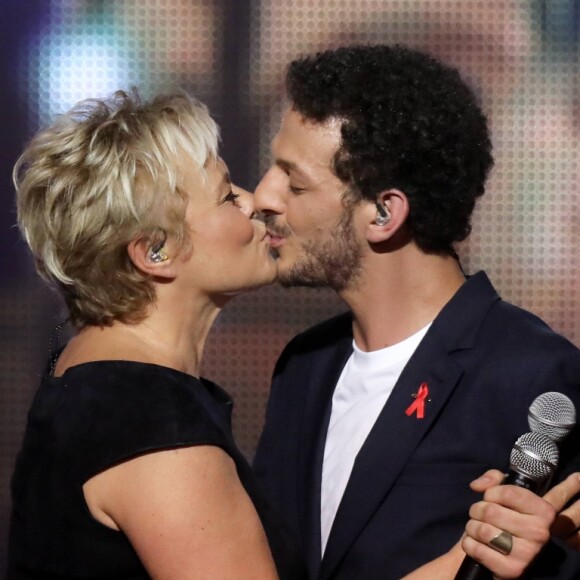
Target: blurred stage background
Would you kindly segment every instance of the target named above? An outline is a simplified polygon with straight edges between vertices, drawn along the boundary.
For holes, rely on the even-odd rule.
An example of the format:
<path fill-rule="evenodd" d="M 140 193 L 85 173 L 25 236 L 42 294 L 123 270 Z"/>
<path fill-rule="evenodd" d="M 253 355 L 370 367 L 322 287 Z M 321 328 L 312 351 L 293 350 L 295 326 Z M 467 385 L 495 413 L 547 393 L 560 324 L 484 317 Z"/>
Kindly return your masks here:
<path fill-rule="evenodd" d="M 579 197 L 580 165 L 580 1 L 572 0 L 28 0 L 2 0 L 0 7 L 0 55 L 2 130 L 0 141 L 1 246 L 0 261 L 0 570 L 4 568 L 9 508 L 9 481 L 29 403 L 48 352 L 50 332 L 64 316 L 60 302 L 37 278 L 15 225 L 11 168 L 25 141 L 44 123 L 82 98 L 106 95 L 117 89 L 138 86 L 144 97 L 182 87 L 206 102 L 222 127 L 222 152 L 236 182 L 252 189 L 269 162 L 269 144 L 280 118 L 283 71 L 288 61 L 300 54 L 352 42 L 399 42 L 429 51 L 460 68 L 480 95 L 492 129 L 496 162 L 488 188 L 476 211 L 472 236 L 459 250 L 466 271 L 487 270 L 503 297 L 540 315 L 558 331 L 580 346 L 580 258 L 575 251 L 580 239 Z M 260 432 L 271 369 L 285 342 L 301 329 L 343 308 L 330 291 L 267 288 L 237 299 L 220 317 L 208 344 L 204 374 L 222 384 L 236 397 L 235 430 L 239 445 L 250 459 Z"/>

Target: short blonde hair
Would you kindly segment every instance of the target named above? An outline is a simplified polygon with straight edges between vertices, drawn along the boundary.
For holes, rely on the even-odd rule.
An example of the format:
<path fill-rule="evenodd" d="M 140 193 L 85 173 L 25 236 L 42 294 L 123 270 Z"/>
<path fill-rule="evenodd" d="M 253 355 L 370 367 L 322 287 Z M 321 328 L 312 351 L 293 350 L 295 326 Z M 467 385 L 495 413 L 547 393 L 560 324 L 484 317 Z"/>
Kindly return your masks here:
<path fill-rule="evenodd" d="M 187 193 L 180 189 L 181 172 L 178 160 L 184 157 L 205 176 L 204 167 L 208 159 L 217 157 L 219 129 L 203 104 L 185 94 L 159 96 L 149 102 L 141 102 L 137 91 L 118 91 L 108 100 L 84 100 L 35 136 L 16 163 L 13 175 L 16 188 L 19 226 L 35 258 L 38 272 L 46 279 L 56 284 L 66 301 L 73 325 L 110 325 L 113 321 L 134 322 L 143 318 L 147 305 L 156 299 L 151 279 L 135 267 L 128 256 L 127 245 L 138 236 L 148 237 L 152 246 L 170 236 L 182 244 L 187 237 L 185 221 Z"/>

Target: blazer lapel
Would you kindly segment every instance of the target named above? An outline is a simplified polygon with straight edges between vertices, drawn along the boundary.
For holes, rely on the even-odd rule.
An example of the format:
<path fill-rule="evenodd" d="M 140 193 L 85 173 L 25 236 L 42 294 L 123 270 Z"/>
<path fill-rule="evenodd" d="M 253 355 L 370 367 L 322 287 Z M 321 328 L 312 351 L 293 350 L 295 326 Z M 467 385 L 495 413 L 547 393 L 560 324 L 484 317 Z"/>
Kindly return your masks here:
<path fill-rule="evenodd" d="M 332 345 L 319 351 L 312 365 L 307 371 L 309 386 L 302 426 L 298 472 L 298 492 L 301 526 L 305 536 L 306 556 L 310 577 L 317 578 L 321 562 L 320 497 L 322 466 L 327 430 L 330 416 L 332 397 L 336 384 L 345 365 L 352 352 L 352 337 L 349 320 L 348 332 Z"/>

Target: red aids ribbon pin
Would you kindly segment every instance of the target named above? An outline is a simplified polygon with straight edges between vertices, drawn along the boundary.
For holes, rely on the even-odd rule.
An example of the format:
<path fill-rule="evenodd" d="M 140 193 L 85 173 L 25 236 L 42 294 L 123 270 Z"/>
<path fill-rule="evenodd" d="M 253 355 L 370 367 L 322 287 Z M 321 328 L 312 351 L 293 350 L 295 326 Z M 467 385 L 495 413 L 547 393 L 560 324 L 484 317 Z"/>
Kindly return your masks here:
<path fill-rule="evenodd" d="M 417 415 L 417 419 L 424 419 L 425 401 L 429 393 L 428 387 L 427 383 L 422 383 L 419 388 L 418 393 L 412 397 L 415 397 L 415 401 L 405 411 L 406 415 L 411 416 L 415 411 Z"/>

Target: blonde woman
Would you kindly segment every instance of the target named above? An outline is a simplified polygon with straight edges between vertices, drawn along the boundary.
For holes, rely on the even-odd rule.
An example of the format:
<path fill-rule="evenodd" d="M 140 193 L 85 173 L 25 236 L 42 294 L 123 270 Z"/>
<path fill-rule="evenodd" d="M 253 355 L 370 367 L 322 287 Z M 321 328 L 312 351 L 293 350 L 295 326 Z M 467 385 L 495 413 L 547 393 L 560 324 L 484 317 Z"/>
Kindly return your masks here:
<path fill-rule="evenodd" d="M 52 361 L 33 403 L 23 446 L 14 474 L 10 556 L 12 577 L 182 578 L 189 568 L 193 577 L 234 578 L 276 578 L 275 562 L 287 577 L 300 577 L 289 546 L 254 485 L 248 465 L 233 443 L 230 428 L 231 399 L 219 387 L 198 377 L 206 337 L 221 308 L 238 292 L 272 282 L 276 274 L 262 223 L 252 218 L 253 208 L 247 193 L 234 187 L 217 150 L 218 129 L 203 105 L 185 96 L 160 97 L 150 103 L 140 103 L 136 95 L 118 92 L 112 100 L 84 102 L 34 138 L 16 165 L 19 223 L 43 276 L 60 289 L 78 333 Z"/>

